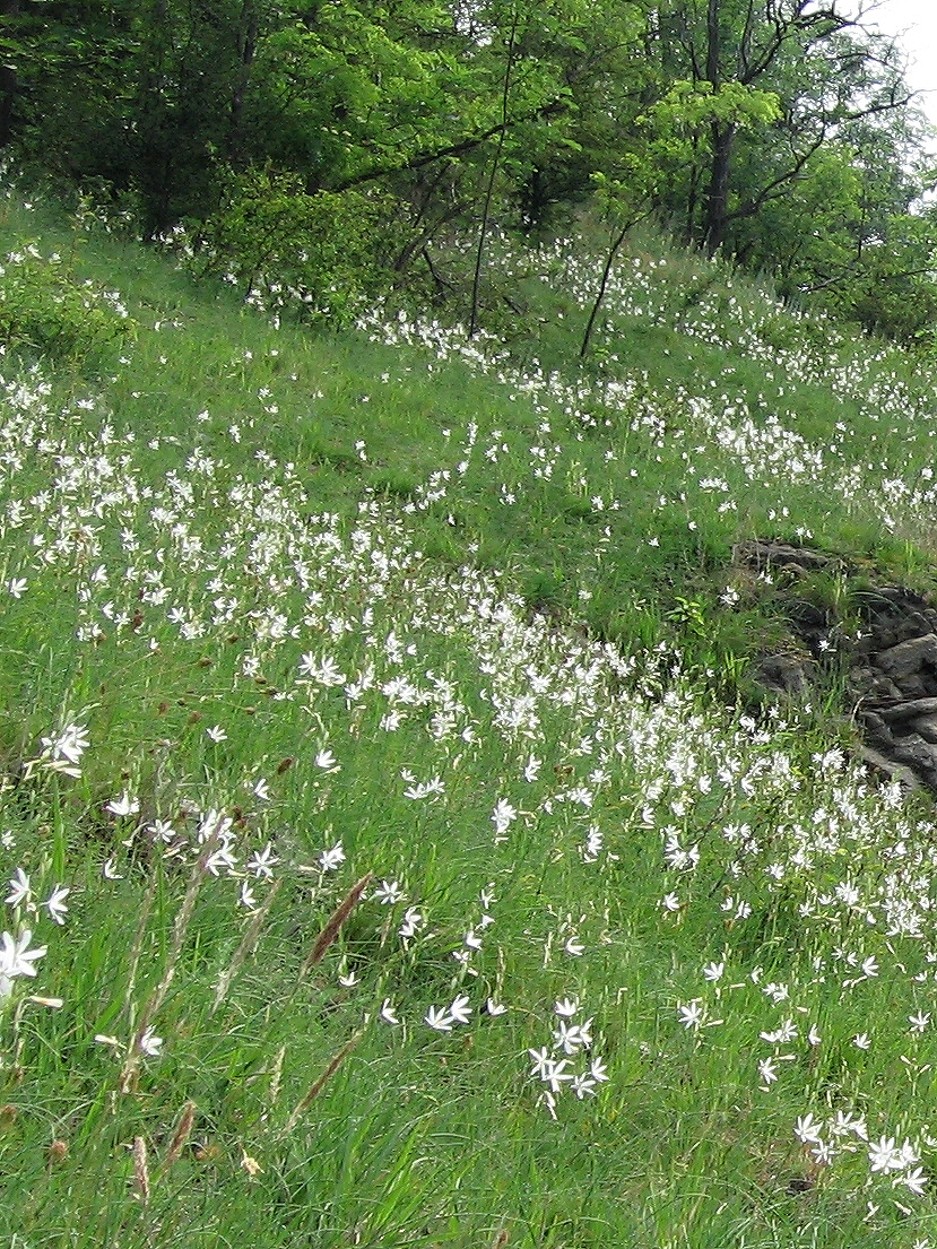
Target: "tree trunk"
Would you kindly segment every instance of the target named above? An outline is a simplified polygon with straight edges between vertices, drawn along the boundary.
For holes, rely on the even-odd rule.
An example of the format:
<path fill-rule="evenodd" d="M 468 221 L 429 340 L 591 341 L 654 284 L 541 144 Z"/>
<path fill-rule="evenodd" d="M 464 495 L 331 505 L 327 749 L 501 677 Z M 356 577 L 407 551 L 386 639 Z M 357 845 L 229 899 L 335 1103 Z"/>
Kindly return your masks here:
<path fill-rule="evenodd" d="M 684 246 L 689 247 L 697 240 L 697 217 L 700 195 L 700 186 L 702 171 L 699 155 L 699 144 L 695 136 L 692 140 L 693 158 L 689 175 L 689 181 L 685 209 L 683 240 Z"/>
<path fill-rule="evenodd" d="M 614 239 L 608 253 L 599 286 L 584 333 L 579 352 L 580 359 L 584 359 L 588 352 L 592 335 L 605 295 L 615 260 L 630 231 L 637 225 L 648 218 L 654 210 L 649 209 L 626 222 Z"/>
<path fill-rule="evenodd" d="M 703 228 L 703 241 L 710 255 L 714 255 L 724 243 L 727 225 L 730 161 L 734 132 L 734 125 L 713 121 L 711 128 L 712 148 L 709 185 L 707 190 Z M 706 79 L 710 83 L 713 95 L 717 95 L 721 87 L 721 0 L 708 0 L 707 15 Z"/>
<path fill-rule="evenodd" d="M 239 67 L 230 106 L 228 151 L 231 163 L 238 169 L 244 165 L 244 149 L 243 116 L 245 99 L 250 82 L 257 47 L 260 19 L 258 7 L 252 0 L 244 0 L 241 16 L 241 36 L 239 42 Z"/>
<path fill-rule="evenodd" d="M 725 241 L 728 221 L 728 206 L 731 157 L 736 129 L 734 125 L 714 123 L 712 127 L 712 141 L 711 174 L 706 200 L 706 208 L 703 240 L 710 257 L 720 250 Z"/>
<path fill-rule="evenodd" d="M 13 113 L 18 87 L 15 69 L 9 64 L 0 64 L 0 148 L 7 146 L 11 142 L 13 131 Z M 7 23 L 19 16 L 20 0 L 0 0 L 0 30 L 5 34 L 13 33 Z"/>
<path fill-rule="evenodd" d="M 493 158 L 484 201 L 475 263 L 471 296 L 471 309 L 468 336 L 473 338 L 478 328 L 478 308 L 482 265 L 491 205 L 496 177 L 509 123 L 509 104 L 518 26 L 518 11 L 514 8 L 506 55 L 502 92 L 502 118 L 496 150 Z"/>

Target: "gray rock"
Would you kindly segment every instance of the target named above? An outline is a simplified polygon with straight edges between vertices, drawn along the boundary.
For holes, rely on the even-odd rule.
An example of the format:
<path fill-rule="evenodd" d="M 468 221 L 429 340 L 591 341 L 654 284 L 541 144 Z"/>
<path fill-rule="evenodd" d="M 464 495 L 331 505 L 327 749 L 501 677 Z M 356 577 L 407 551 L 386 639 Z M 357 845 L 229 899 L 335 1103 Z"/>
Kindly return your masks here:
<path fill-rule="evenodd" d="M 903 721 L 912 721 L 920 717 L 928 717 L 937 715 L 937 697 L 930 697 L 899 702 L 897 705 L 877 708 L 882 718 L 890 723 L 899 723 Z"/>
<path fill-rule="evenodd" d="M 922 699 L 929 696 L 933 693 L 932 685 L 926 678 L 924 673 L 916 672 L 901 678 L 897 681 L 902 701 Z"/>
<path fill-rule="evenodd" d="M 913 734 L 895 741 L 892 757 L 900 763 L 910 767 L 916 775 L 930 785 L 937 784 L 937 746 L 930 744 L 920 737 Z"/>
<path fill-rule="evenodd" d="M 873 771 L 891 781 L 897 781 L 907 790 L 912 791 L 920 788 L 920 783 L 914 772 L 909 768 L 896 763 L 870 747 L 864 746 L 859 748 L 859 755 L 862 762 Z"/>
<path fill-rule="evenodd" d="M 861 736 L 860 756 L 872 770 L 911 789 L 924 786 L 937 796 L 937 603 L 903 586 L 868 586 L 867 575 L 861 585 L 854 585 L 853 603 L 859 613 L 859 634 L 851 638 L 844 633 L 838 644 L 836 658 L 846 666 L 846 697 L 854 709 L 854 723 Z M 819 652 L 833 627 L 844 624 L 835 605 L 819 606 L 809 594 L 799 595 L 796 589 L 787 594 L 784 609 L 793 646 L 785 652 L 762 658 L 755 677 L 767 689 L 792 697 L 809 696 L 827 667 Z M 736 565 L 760 571 L 771 567 L 785 574 L 775 579 L 780 595 L 799 578 L 821 570 L 847 576 L 856 571 L 846 561 L 826 553 L 769 539 L 738 543 L 733 552 Z"/>
<path fill-rule="evenodd" d="M 894 744 L 894 736 L 891 730 L 881 716 L 875 712 L 867 710 L 859 710 L 859 719 L 864 729 L 867 740 L 875 744 L 881 749 L 890 750 Z"/>
<path fill-rule="evenodd" d="M 789 694 L 802 694 L 808 690 L 815 665 L 810 659 L 793 654 L 783 653 L 764 657 L 759 664 L 756 675 L 761 684 L 776 691 Z"/>
<path fill-rule="evenodd" d="M 875 669 L 863 666 L 853 670 L 849 677 L 850 687 L 857 697 L 877 703 L 884 702 L 896 702 L 902 699 L 902 693 L 896 684 L 883 674 Z"/>
<path fill-rule="evenodd" d="M 804 548 L 791 546 L 785 543 L 755 540 L 738 543 L 733 549 L 733 558 L 735 562 L 758 568 L 770 566 L 778 567 L 799 566 L 800 571 L 809 570 L 820 570 L 841 562 L 827 555 Z"/>
<path fill-rule="evenodd" d="M 923 636 L 913 638 L 878 653 L 875 658 L 876 665 L 904 689 L 904 682 L 920 673 L 923 668 L 937 666 L 937 634 L 929 633 Z"/>
<path fill-rule="evenodd" d="M 921 612 L 912 612 L 903 618 L 897 629 L 897 641 L 901 642 L 925 636 L 934 632 L 932 625 Z"/>
<path fill-rule="evenodd" d="M 852 652 L 858 661 L 866 658 L 882 648 L 882 643 L 871 629 L 864 628 L 862 634 L 853 641 L 851 648 Z"/>

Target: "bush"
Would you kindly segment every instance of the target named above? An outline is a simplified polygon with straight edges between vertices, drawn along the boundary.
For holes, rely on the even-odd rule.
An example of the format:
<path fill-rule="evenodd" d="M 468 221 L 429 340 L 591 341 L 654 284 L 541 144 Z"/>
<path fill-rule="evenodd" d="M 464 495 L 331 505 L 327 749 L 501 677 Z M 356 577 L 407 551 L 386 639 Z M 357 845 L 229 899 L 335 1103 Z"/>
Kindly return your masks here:
<path fill-rule="evenodd" d="M 197 257 L 200 269 L 213 272 L 242 287 L 245 300 L 276 311 L 292 305 L 310 315 L 340 323 L 351 321 L 361 305 L 382 286 L 384 224 L 387 205 L 382 198 L 353 191 L 306 193 L 296 177 L 254 170 L 238 178 L 230 188 L 226 204 L 202 229 Z"/>
<path fill-rule="evenodd" d="M 38 353 L 58 364 L 88 365 L 102 349 L 123 339 L 131 331 L 132 323 L 117 293 L 99 289 L 92 282 L 81 282 L 71 275 L 57 252 L 45 259 L 34 246 L 28 245 L 9 254 L 0 265 L 0 341 L 9 346 Z"/>

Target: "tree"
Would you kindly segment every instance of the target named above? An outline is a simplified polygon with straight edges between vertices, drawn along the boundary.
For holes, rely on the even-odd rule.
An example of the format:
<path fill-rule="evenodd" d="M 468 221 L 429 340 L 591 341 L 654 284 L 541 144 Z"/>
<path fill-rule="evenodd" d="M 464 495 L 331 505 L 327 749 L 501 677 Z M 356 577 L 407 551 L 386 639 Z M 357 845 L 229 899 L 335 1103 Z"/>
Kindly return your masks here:
<path fill-rule="evenodd" d="M 863 31 L 859 18 L 846 16 L 835 1 L 817 4 L 816 0 L 672 0 L 660 31 L 670 33 L 681 53 L 685 73 L 695 82 L 707 84 L 715 97 L 734 84 L 773 92 L 782 103 L 781 117 L 771 136 L 753 135 L 750 150 L 769 158 L 760 165 L 767 176 L 742 182 L 737 177 L 740 130 L 732 118 L 712 120 L 707 144 L 700 151 L 700 164 L 689 181 L 689 233 L 712 253 L 732 242 L 732 224 L 757 215 L 766 203 L 782 194 L 800 177 L 817 152 L 851 121 L 901 110 L 910 102 L 894 46 Z M 673 60 L 674 48 L 661 52 L 665 62 Z M 747 161 L 749 171 L 758 164 L 757 158 Z"/>
<path fill-rule="evenodd" d="M 595 178 L 603 208 L 614 223 L 613 237 L 580 348 L 580 358 L 585 357 L 616 257 L 631 229 L 654 211 L 662 185 L 672 171 L 685 169 L 699 149 L 699 135 L 704 128 L 711 132 L 714 125 L 731 125 L 739 132 L 766 127 L 778 116 L 778 102 L 773 95 L 735 83 L 716 93 L 711 90 L 709 83 L 675 82 L 667 95 L 638 119 L 637 132 L 646 131 L 643 142 L 620 160 L 620 175 L 612 180 L 599 172 Z"/>
<path fill-rule="evenodd" d="M 114 0 L 23 0 L 9 24 L 9 48 L 17 82 L 10 121 L 22 154 L 62 178 L 80 183 L 94 180 L 136 200 L 145 235 L 157 234 L 184 216 L 197 217 L 210 210 L 216 198 L 218 169 L 229 157 L 242 132 L 240 111 L 246 94 L 252 38 L 258 37 L 262 15 L 276 12 L 266 0 L 203 0 L 198 5 L 179 0 L 143 0 L 133 7 Z"/>
<path fill-rule="evenodd" d="M 5 147 L 11 142 L 13 135 L 13 115 L 18 86 L 12 54 L 14 50 L 10 38 L 10 34 L 19 15 L 19 0 L 0 0 L 0 55 L 3 59 L 0 63 L 0 148 Z"/>

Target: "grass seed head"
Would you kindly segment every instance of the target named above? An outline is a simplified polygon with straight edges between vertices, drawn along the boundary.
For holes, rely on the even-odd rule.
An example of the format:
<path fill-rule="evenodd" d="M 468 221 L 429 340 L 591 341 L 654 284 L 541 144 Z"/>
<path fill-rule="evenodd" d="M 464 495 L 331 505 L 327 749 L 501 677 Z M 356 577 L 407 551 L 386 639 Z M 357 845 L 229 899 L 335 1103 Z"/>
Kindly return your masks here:
<path fill-rule="evenodd" d="M 300 975 L 304 976 L 309 971 L 320 963 L 326 952 L 336 939 L 345 923 L 360 900 L 362 895 L 372 880 L 373 874 L 369 873 L 358 880 L 329 918 L 319 935 L 309 955 L 303 965 Z"/>
<path fill-rule="evenodd" d="M 132 1150 L 134 1181 L 133 1186 L 134 1196 L 144 1205 L 148 1204 L 150 1196 L 150 1180 L 146 1142 L 142 1136 L 136 1136 L 133 1141 Z"/>
<path fill-rule="evenodd" d="M 196 1107 L 194 1102 L 186 1101 L 175 1132 L 165 1158 L 164 1169 L 168 1170 L 178 1160 L 190 1136 L 195 1117 Z"/>

